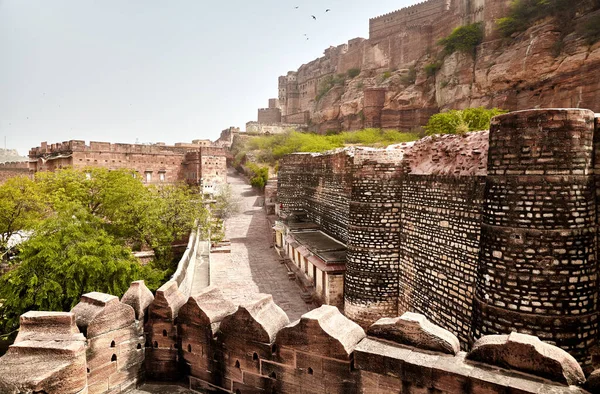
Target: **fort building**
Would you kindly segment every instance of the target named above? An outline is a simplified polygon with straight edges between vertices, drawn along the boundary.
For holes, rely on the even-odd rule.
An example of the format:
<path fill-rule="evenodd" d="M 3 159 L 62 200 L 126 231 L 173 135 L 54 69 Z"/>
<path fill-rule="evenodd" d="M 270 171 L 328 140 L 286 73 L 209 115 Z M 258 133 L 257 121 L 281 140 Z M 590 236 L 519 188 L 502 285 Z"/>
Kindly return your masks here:
<path fill-rule="evenodd" d="M 29 153 L 29 170 L 33 173 L 40 171 L 52 171 L 62 168 L 70 167 L 75 168 L 98 167 L 112 169 L 130 169 L 139 175 L 145 184 L 172 184 L 183 180 L 189 184 L 201 186 L 205 193 L 211 194 L 221 185 L 226 184 L 227 178 L 225 150 L 221 147 L 215 147 L 207 140 L 197 140 L 192 143 L 176 143 L 173 147 L 160 143 L 150 145 L 97 142 L 93 141 L 86 145 L 85 141 L 73 140 L 60 143 L 50 144 L 44 142 L 38 147 L 31 149 Z"/>

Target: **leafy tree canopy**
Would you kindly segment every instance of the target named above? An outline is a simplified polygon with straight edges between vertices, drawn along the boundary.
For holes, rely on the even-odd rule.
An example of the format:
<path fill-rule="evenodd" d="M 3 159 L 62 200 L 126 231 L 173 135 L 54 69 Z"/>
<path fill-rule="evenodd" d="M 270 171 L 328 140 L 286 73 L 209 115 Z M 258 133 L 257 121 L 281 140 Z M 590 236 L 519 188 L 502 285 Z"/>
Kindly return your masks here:
<path fill-rule="evenodd" d="M 0 240 L 6 249 L 7 234 L 25 229 L 32 230 L 33 236 L 19 246 L 20 253 L 12 262 L 12 270 L 0 279 L 0 330 L 6 332 L 17 323 L 19 315 L 29 310 L 70 310 L 84 292 L 99 291 L 121 296 L 132 280 L 144 279 L 150 289 L 155 290 L 174 269 L 171 247 L 174 241 L 185 238 L 193 228 L 196 219 L 206 231 L 209 225 L 209 216 L 200 196 L 184 184 L 147 187 L 130 171 L 90 168 L 85 170 L 64 169 L 59 171 L 38 173 L 35 181 L 25 178 L 11 179 L 0 187 Z M 141 266 L 131 253 L 132 249 L 152 248 L 157 259 L 149 265 Z"/>

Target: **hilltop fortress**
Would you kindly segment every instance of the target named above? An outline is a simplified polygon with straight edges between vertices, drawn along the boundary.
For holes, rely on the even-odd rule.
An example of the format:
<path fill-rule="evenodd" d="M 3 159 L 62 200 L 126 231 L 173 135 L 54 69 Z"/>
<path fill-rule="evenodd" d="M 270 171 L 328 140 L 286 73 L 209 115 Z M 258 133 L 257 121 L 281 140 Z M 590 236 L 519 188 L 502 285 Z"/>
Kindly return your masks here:
<path fill-rule="evenodd" d="M 594 77 L 600 69 L 600 45 L 590 46 L 575 34 L 562 39 L 553 21 L 545 20 L 509 40 L 500 39 L 496 29 L 496 20 L 507 15 L 510 0 L 429 0 L 369 20 L 369 39 L 355 38 L 344 44 L 326 49 L 323 56 L 279 77 L 278 100 L 270 99 L 270 108 L 259 111 L 259 124 L 265 118 L 287 124 L 306 124 L 312 131 L 347 130 L 369 127 L 395 128 L 405 130 L 424 125 L 432 114 L 444 109 L 480 106 L 494 106 L 509 110 L 545 107 L 580 107 L 600 111 L 600 81 Z M 436 42 L 452 33 L 453 28 L 470 23 L 481 23 L 484 31 L 484 42 L 478 47 L 476 58 L 459 52 L 440 58 L 441 48 Z M 583 1 L 573 5 L 578 8 L 578 20 L 584 20 L 594 7 L 591 2 Z M 424 66 L 436 64 L 438 70 L 431 75 L 424 71 Z M 346 79 L 324 87 L 331 78 L 341 75 Z M 361 71 L 359 76 L 348 77 L 348 70 Z M 561 45 L 565 48 L 557 55 L 552 48 Z"/>

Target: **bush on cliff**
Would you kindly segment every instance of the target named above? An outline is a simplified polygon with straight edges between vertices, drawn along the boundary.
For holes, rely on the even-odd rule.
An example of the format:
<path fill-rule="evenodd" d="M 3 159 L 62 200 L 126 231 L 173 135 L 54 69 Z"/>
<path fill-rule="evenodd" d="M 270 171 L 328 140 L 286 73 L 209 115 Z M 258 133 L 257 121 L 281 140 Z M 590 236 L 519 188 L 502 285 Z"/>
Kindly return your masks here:
<path fill-rule="evenodd" d="M 483 40 L 483 27 L 481 23 L 474 23 L 455 28 L 450 35 L 439 40 L 438 44 L 443 46 L 446 54 L 450 54 L 458 51 L 474 55 L 476 48 Z"/>
<path fill-rule="evenodd" d="M 496 21 L 499 31 L 506 37 L 510 37 L 512 34 L 524 31 L 531 26 L 537 21 L 547 17 L 557 17 L 562 30 L 566 30 L 562 33 L 570 32 L 574 26 L 571 21 L 575 16 L 578 8 L 585 3 L 580 0 L 571 1 L 567 0 L 513 0 L 510 4 L 510 10 L 506 17 L 500 18 Z M 596 3 L 595 9 L 598 9 L 598 3 Z"/>
<path fill-rule="evenodd" d="M 489 129 L 491 117 L 508 112 L 497 108 L 487 109 L 481 107 L 476 108 L 468 108 L 464 110 L 452 110 L 431 116 L 425 128 L 428 135 L 439 134 L 461 134 L 470 131 L 476 131 Z"/>

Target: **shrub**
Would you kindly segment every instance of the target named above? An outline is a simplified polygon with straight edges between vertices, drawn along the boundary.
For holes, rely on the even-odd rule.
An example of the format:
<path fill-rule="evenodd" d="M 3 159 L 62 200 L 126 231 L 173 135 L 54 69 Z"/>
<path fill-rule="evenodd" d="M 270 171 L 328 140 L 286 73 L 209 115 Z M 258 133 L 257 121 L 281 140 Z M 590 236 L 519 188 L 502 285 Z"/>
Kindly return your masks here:
<path fill-rule="evenodd" d="M 475 131 L 488 129 L 492 117 L 507 112 L 498 108 L 486 109 L 482 107 L 470 108 L 463 110 L 451 110 L 447 112 L 436 114 L 431 116 L 425 128 L 428 135 L 437 134 L 461 134 L 468 131 Z"/>
<path fill-rule="evenodd" d="M 426 74 L 428 77 L 435 76 L 435 75 L 441 68 L 443 63 L 440 61 L 435 61 L 424 66 L 424 70 Z"/>
<path fill-rule="evenodd" d="M 360 68 L 352 68 L 348 70 L 347 73 L 348 78 L 352 79 L 358 76 L 360 73 L 361 72 Z"/>
<path fill-rule="evenodd" d="M 453 30 L 451 34 L 448 36 L 439 40 L 438 44 L 443 46 L 447 55 L 458 51 L 466 53 L 475 54 L 476 47 L 483 41 L 483 27 L 481 23 L 474 23 L 458 27 Z"/>
<path fill-rule="evenodd" d="M 382 81 L 384 81 L 390 78 L 391 76 L 391 72 L 389 71 L 385 71 L 382 75 Z"/>
<path fill-rule="evenodd" d="M 251 173 L 250 184 L 254 187 L 256 187 L 262 190 L 266 184 L 268 180 L 269 176 L 269 171 L 268 167 L 263 166 L 259 166 L 255 163 L 251 163 L 247 166 Z"/>
<path fill-rule="evenodd" d="M 550 16 L 560 16 L 562 24 L 566 25 L 575 14 L 577 6 L 574 2 L 567 0 L 513 0 L 510 5 L 510 8 L 508 16 L 498 19 L 496 23 L 499 31 L 506 37 L 510 36 L 514 33 L 520 32 L 525 30 L 538 20 Z"/>
<path fill-rule="evenodd" d="M 401 82 L 406 85 L 411 85 L 415 83 L 416 82 L 417 72 L 415 67 L 414 66 L 410 66 L 408 70 L 408 73 L 401 78 Z"/>
<path fill-rule="evenodd" d="M 319 84 L 317 95 L 315 98 L 317 102 L 328 93 L 333 87 L 338 86 L 343 86 L 346 80 L 346 74 L 338 74 L 336 75 L 329 75 L 322 79 Z"/>

